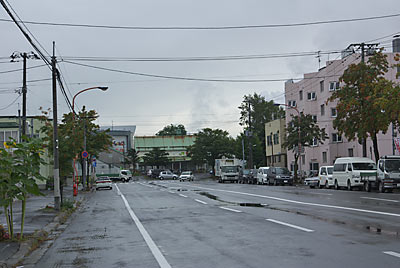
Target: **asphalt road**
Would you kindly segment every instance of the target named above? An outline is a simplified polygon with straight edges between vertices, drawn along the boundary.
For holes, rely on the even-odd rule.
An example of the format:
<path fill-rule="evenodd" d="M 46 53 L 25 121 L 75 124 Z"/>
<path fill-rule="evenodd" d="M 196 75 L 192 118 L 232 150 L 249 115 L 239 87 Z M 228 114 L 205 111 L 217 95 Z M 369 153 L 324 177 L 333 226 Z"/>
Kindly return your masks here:
<path fill-rule="evenodd" d="M 111 191 L 104 190 L 96 192 L 74 217 L 71 223 L 42 258 L 36 267 L 205 267 L 400 267 L 400 193 L 370 193 L 355 191 L 338 191 L 326 189 L 311 189 L 303 187 L 246 185 L 238 184 L 221 184 L 208 180 L 189 182 L 167 181 L 148 181 L 143 179 L 133 182 L 116 184 Z"/>

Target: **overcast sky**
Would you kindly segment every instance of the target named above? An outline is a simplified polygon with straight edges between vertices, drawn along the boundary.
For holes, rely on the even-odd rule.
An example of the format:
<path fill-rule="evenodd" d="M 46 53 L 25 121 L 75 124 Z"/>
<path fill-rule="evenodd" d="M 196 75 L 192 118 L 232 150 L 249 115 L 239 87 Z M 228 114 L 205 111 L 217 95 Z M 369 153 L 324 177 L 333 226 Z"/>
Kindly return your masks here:
<path fill-rule="evenodd" d="M 334 51 L 346 48 L 349 44 L 372 40 L 400 32 L 400 17 L 376 20 L 292 27 L 224 30 L 132 30 L 52 26 L 25 24 L 49 54 L 52 50 L 52 41 L 56 41 L 56 53 L 59 60 L 69 57 L 110 57 L 131 58 L 210 57 L 279 54 L 299 52 Z M 225 129 L 234 137 L 240 132 L 238 107 L 246 94 L 257 93 L 277 102 L 284 102 L 284 82 L 247 83 L 188 81 L 147 77 L 101 70 L 60 62 L 59 67 L 67 83 L 69 99 L 82 89 L 94 86 L 109 86 L 109 91 L 92 90 L 76 97 L 76 106 L 80 108 L 84 105 L 89 109 L 94 109 L 101 115 L 97 123 L 101 125 L 137 125 L 136 135 L 153 135 L 167 124 L 183 124 L 191 134 L 205 127 Z M 183 0 L 110 1 L 100 0 L 71 0 L 67 1 L 41 0 L 8 1 L 23 21 L 120 26 L 166 27 L 170 26 L 189 27 L 204 27 L 282 24 L 370 17 L 400 13 L 399 0 L 355 0 L 351 1 L 291 0 L 272 1 L 260 0 L 203 0 L 199 1 Z M 313 56 L 222 61 L 140 62 L 80 62 L 75 62 L 131 72 L 169 76 L 211 79 L 286 79 L 302 77 L 303 73 L 318 71 L 318 59 Z M 1 73 L 5 71 L 22 68 L 22 62 L 9 63 L 7 58 L 15 51 L 28 52 L 33 50 L 14 23 L 0 21 L 0 111 L 0 115 L 17 115 L 18 108 L 22 103 L 22 98 L 15 100 L 19 95 L 11 91 L 22 86 L 22 72 Z M 39 115 L 39 107 L 52 108 L 51 81 L 28 82 L 27 115 Z M 28 80 L 39 80 L 52 78 L 47 66 L 28 70 Z M 69 111 L 65 101 L 59 90 L 58 95 L 59 117 Z M 337 59 L 338 54 L 323 54 L 321 58 L 321 68 L 327 59 Z M 390 43 L 391 37 L 378 40 L 391 51 Z M 28 67 L 44 64 L 39 60 L 28 60 Z M 0 19 L 10 19 L 1 6 Z"/>

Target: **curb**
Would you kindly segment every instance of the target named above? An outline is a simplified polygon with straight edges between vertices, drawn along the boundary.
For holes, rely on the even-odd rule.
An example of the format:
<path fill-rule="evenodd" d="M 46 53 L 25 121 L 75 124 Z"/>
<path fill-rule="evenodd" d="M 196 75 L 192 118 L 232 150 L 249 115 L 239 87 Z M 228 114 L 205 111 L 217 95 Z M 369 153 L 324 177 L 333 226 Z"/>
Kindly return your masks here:
<path fill-rule="evenodd" d="M 76 212 L 74 211 L 67 219 L 64 223 L 60 222 L 67 216 L 68 212 L 62 212 L 58 215 L 54 217 L 53 221 L 49 223 L 36 233 L 47 237 L 39 246 L 39 247 L 31 252 L 31 248 L 35 242 L 32 240 L 21 242 L 18 251 L 14 255 L 4 262 L 0 263 L 0 267 L 4 268 L 11 267 L 22 267 L 26 268 L 30 267 L 34 267 L 37 262 L 38 262 L 51 246 L 59 235 L 66 229 L 69 224 L 71 220 L 71 216 Z M 86 202 L 88 197 L 84 195 L 77 206 L 75 203 L 75 209 L 79 209 L 80 205 L 81 207 L 84 202 Z M 91 190 L 88 194 L 93 192 Z"/>

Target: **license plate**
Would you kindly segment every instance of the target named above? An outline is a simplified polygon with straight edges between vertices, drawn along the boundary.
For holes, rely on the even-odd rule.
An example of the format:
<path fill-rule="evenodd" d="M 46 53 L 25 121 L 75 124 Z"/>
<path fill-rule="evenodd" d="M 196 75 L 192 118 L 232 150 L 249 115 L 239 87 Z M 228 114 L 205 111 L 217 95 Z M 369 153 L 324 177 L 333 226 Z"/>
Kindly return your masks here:
<path fill-rule="evenodd" d="M 284 179 L 284 183 L 287 183 L 289 181 L 285 180 Z"/>
<path fill-rule="evenodd" d="M 400 183 L 398 183 L 397 186 L 398 187 L 400 188 Z"/>

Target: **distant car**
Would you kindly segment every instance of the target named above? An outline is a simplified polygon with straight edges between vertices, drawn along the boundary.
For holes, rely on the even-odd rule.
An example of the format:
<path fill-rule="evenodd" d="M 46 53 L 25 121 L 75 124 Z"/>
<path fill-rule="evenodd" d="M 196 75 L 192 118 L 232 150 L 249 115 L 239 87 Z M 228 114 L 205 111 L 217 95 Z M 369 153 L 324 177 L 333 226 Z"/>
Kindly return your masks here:
<path fill-rule="evenodd" d="M 320 182 L 319 185 L 321 187 L 329 188 L 334 186 L 333 175 L 333 166 L 321 166 L 318 174 Z"/>
<path fill-rule="evenodd" d="M 96 190 L 98 190 L 102 188 L 106 188 L 111 190 L 112 188 L 112 182 L 110 178 L 108 177 L 101 177 L 97 178 L 97 179 L 95 183 Z"/>
<path fill-rule="evenodd" d="M 179 177 L 179 180 L 182 182 L 186 180 L 188 181 L 192 181 L 194 180 L 194 176 L 192 172 L 193 171 L 184 171 L 184 173 L 183 171 Z"/>
<path fill-rule="evenodd" d="M 304 182 L 305 185 L 310 187 L 311 188 L 319 187 L 319 185 L 320 181 L 318 176 L 316 177 L 314 177 L 306 178 Z"/>
<path fill-rule="evenodd" d="M 160 173 L 164 170 L 158 169 L 154 169 L 152 170 L 151 171 L 151 178 L 159 178 Z"/>
<path fill-rule="evenodd" d="M 170 171 L 162 171 L 160 172 L 158 177 L 162 180 L 169 179 L 174 179 L 174 180 L 178 178 L 178 176 Z"/>

